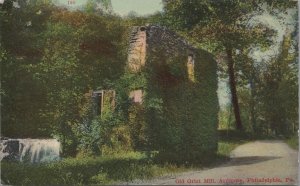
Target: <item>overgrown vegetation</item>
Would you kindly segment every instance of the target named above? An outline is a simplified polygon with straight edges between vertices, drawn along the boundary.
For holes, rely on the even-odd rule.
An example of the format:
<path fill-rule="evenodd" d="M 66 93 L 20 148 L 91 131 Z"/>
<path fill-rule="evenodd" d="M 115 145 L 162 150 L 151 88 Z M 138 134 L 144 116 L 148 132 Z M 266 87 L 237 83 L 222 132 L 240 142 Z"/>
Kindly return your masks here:
<path fill-rule="evenodd" d="M 146 153 L 134 152 L 120 152 L 116 154 L 107 156 L 70 158 L 66 158 L 60 161 L 46 164 L 30 164 L 7 162 L 2 162 L 1 165 L 2 171 L 1 178 L 5 183 L 15 185 L 81 185 L 94 184 L 98 185 L 111 184 L 117 184 L 130 182 L 141 179 L 149 179 L 162 176 L 171 175 L 182 172 L 192 170 L 198 170 L 208 166 L 216 165 L 215 160 L 219 164 L 229 160 L 229 156 L 231 151 L 240 144 L 245 143 L 247 139 L 241 141 L 227 140 L 221 140 L 218 145 L 217 157 L 209 156 L 206 161 L 199 164 L 191 164 L 179 165 L 168 163 L 160 163 L 156 157 L 157 153 L 153 151 L 149 157 Z"/>
<path fill-rule="evenodd" d="M 62 143 L 62 156 L 75 156 L 104 155 L 119 151 L 142 150 L 147 151 L 158 150 L 162 160 L 179 163 L 200 161 L 199 156 L 216 153 L 217 147 L 217 112 L 218 112 L 216 63 L 211 55 L 198 49 L 194 49 L 195 65 L 195 82 L 189 82 L 186 66 L 189 51 L 178 46 L 170 56 L 163 52 L 169 49 L 169 43 L 154 44 L 148 49 L 156 52 L 148 51 L 146 67 L 142 72 L 136 74 L 125 71 L 127 57 L 128 35 L 132 24 L 136 23 L 137 19 L 125 20 L 110 14 L 101 14 L 78 11 L 69 11 L 56 7 L 49 2 L 30 2 L 17 9 L 12 6 L 4 6 L 9 4 L 9 0 L 3 4 L 3 34 L 8 37 L 2 38 L 5 56 L 3 62 L 5 70 L 11 71 L 13 78 L 7 74 L 3 77 L 3 104 L 6 108 L 4 114 L 2 131 L 5 136 L 13 137 L 55 137 Z M 101 117 L 96 117 L 92 112 L 94 106 L 87 93 L 96 90 L 117 90 L 115 109 L 104 108 Z M 141 88 L 144 92 L 144 101 L 142 105 L 132 103 L 128 97 L 129 92 Z M 11 43 L 21 39 L 26 40 L 20 45 L 22 54 L 17 53 Z M 19 107 L 21 115 L 14 115 L 13 107 L 20 103 Z M 15 26 L 20 26 L 19 30 L 12 33 L 5 32 Z M 30 85 L 27 79 L 18 75 L 20 69 L 30 80 Z M 29 126 L 23 131 L 21 136 L 19 130 L 24 124 Z M 28 93 L 27 101 L 33 100 L 31 103 L 21 100 Z M 22 94 L 11 97 L 14 92 L 22 92 Z M 37 54 L 33 60 L 31 54 L 34 50 Z M 28 89 L 31 85 L 38 90 Z M 11 60 L 17 61 L 10 66 Z M 30 18 L 30 24 L 24 27 L 27 23 Z M 28 32 L 32 35 L 22 35 Z M 28 44 L 32 48 L 25 48 Z M 32 11 L 42 12 L 37 14 Z M 33 94 L 37 99 L 32 99 Z M 15 98 L 20 100 L 16 103 Z"/>
<path fill-rule="evenodd" d="M 89 0 L 85 8 L 79 11 L 71 11 L 57 7 L 49 0 L 5 0 L 0 6 L 1 118 L 1 136 L 13 138 L 58 138 L 62 145 L 63 161 L 46 164 L 25 164 L 9 162 L 1 162 L 1 179 L 8 184 L 25 185 L 69 185 L 106 184 L 148 178 L 210 165 L 216 160 L 223 161 L 236 146 L 252 139 L 285 139 L 292 148 L 298 148 L 298 139 L 295 133 L 298 129 L 298 67 L 297 16 L 293 17 L 294 22 L 290 23 L 292 30 L 288 31 L 284 18 L 277 15 L 296 7 L 295 1 L 266 1 L 254 0 L 244 1 L 228 0 L 224 1 L 163 0 L 164 11 L 150 16 L 140 17 L 133 14 L 124 18 L 96 9 L 94 0 Z M 187 57 L 190 51 L 179 48 L 167 55 L 167 49 L 160 41 L 150 47 L 153 51 L 147 53 L 147 64 L 139 73 L 131 73 L 126 67 L 128 51 L 128 36 L 133 25 L 143 25 L 147 23 L 155 24 L 167 27 L 194 44 L 195 70 L 194 78 L 190 81 L 186 67 Z M 93 102 L 90 93 L 94 90 L 113 90 L 117 92 L 114 108 L 104 107 L 101 117 L 93 112 Z M 275 41 L 276 31 L 261 23 L 249 25 L 253 15 L 267 13 L 279 22 L 286 31 L 282 41 Z M 218 79 L 229 79 L 228 85 L 232 98 L 230 103 L 220 110 L 217 97 Z M 253 57 L 253 52 L 264 52 L 276 42 L 280 42 L 279 49 L 261 61 Z M 129 91 L 143 89 L 143 104 L 133 103 L 128 97 Z M 202 50 L 207 49 L 212 55 Z M 223 130 L 218 133 L 217 127 Z M 15 7 L 16 1 L 20 7 Z"/>
<path fill-rule="evenodd" d="M 135 88 L 143 88 L 145 94 L 144 109 L 144 113 L 139 112 L 138 115 L 144 114 L 145 127 L 148 133 L 148 143 L 152 144 L 152 148 L 159 151 L 159 156 L 162 161 L 186 163 L 194 163 L 205 162 L 204 154 L 209 155 L 213 155 L 217 150 L 217 123 L 218 103 L 216 91 L 217 87 L 216 63 L 210 54 L 200 50 L 194 53 L 195 63 L 195 82 L 189 80 L 186 68 L 187 56 L 187 51 L 179 46 L 175 46 L 172 50 L 168 48 L 162 43 L 149 45 L 150 51 L 147 59 L 147 63 L 140 76 L 147 77 L 143 84 Z M 172 54 L 163 53 L 167 50 L 172 51 Z M 141 77 L 135 79 L 143 79 Z"/>
<path fill-rule="evenodd" d="M 109 143 L 104 141 L 111 136 L 102 136 L 106 133 L 112 133 L 121 122 L 118 113 L 106 113 L 107 117 L 91 119 L 89 99 L 85 94 L 92 90 L 103 89 L 111 89 L 124 71 L 126 59 L 127 34 L 130 24 L 115 16 L 109 15 L 88 14 L 80 11 L 72 12 L 54 6 L 48 1 L 31 1 L 25 4 L 20 2 L 20 8 L 14 8 L 9 0 L 3 3 L 1 13 L 5 16 L 1 16 L 1 63 L 2 71 L 9 72 L 1 75 L 2 89 L 2 105 L 3 109 L 2 126 L 2 135 L 10 137 L 56 137 L 62 142 L 64 156 L 74 156 L 81 150 L 99 154 L 101 146 Z"/>
<path fill-rule="evenodd" d="M 148 179 L 156 176 L 160 176 L 169 173 L 187 170 L 187 168 L 169 164 L 159 165 L 148 159 L 145 154 L 130 152 L 132 153 L 127 153 L 111 156 L 75 158 L 68 158 L 57 162 L 46 164 L 35 164 L 37 165 L 20 163 L 2 163 L 2 171 L 1 179 L 9 184 L 16 185 L 68 185 L 105 184 L 111 184 L 121 182 L 129 182 L 135 179 Z"/>

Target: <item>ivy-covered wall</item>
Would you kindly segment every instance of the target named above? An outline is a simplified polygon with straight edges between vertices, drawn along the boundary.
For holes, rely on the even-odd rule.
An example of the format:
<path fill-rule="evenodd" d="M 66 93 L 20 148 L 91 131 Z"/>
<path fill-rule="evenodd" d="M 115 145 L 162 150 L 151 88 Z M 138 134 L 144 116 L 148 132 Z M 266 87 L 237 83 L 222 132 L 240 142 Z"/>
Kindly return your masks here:
<path fill-rule="evenodd" d="M 159 151 L 159 157 L 163 160 L 178 162 L 196 162 L 201 161 L 212 154 L 217 151 L 217 123 L 219 106 L 217 95 L 217 75 L 216 71 L 217 65 L 212 55 L 205 51 L 193 47 L 175 33 L 163 28 L 156 26 L 147 26 L 143 27 L 134 27 L 131 37 L 131 42 L 129 50 L 127 76 L 131 76 L 131 87 L 128 91 L 143 90 L 143 98 L 142 102 L 132 104 L 130 110 L 134 110 L 138 112 L 131 112 L 129 120 L 137 126 L 139 131 L 143 133 L 143 140 L 138 146 L 150 147 Z"/>

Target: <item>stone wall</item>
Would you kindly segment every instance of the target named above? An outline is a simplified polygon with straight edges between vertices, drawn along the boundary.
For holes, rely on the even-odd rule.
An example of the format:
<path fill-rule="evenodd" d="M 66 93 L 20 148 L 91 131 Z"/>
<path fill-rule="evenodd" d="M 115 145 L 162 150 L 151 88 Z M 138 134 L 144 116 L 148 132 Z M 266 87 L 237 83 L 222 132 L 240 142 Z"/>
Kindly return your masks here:
<path fill-rule="evenodd" d="M 135 72 L 139 71 L 141 68 L 141 67 L 145 65 L 146 55 L 146 31 L 144 27 L 133 27 L 132 30 L 130 38 L 128 56 L 128 64 L 130 69 Z"/>
<path fill-rule="evenodd" d="M 146 53 L 154 49 L 155 48 L 151 46 L 159 45 L 163 45 L 166 53 L 173 56 L 174 52 L 183 51 L 186 55 L 193 54 L 196 49 L 192 46 L 183 38 L 179 36 L 174 32 L 169 30 L 164 27 L 154 26 L 133 26 L 130 36 L 128 56 L 128 64 L 130 68 L 134 71 L 140 69 L 140 67 L 145 65 L 146 57 Z"/>

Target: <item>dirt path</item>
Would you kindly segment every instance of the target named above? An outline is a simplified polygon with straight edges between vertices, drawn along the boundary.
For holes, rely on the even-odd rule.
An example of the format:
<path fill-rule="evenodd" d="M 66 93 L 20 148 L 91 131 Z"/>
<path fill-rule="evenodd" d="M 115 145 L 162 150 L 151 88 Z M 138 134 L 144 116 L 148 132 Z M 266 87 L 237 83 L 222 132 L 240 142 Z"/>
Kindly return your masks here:
<path fill-rule="evenodd" d="M 284 142 L 280 141 L 269 140 L 267 141 L 257 141 L 245 144 L 238 147 L 231 153 L 231 161 L 211 169 L 197 171 L 193 171 L 157 179 L 145 181 L 137 181 L 128 184 L 159 185 L 243 185 L 297 185 L 298 167 L 298 152 L 290 148 Z"/>

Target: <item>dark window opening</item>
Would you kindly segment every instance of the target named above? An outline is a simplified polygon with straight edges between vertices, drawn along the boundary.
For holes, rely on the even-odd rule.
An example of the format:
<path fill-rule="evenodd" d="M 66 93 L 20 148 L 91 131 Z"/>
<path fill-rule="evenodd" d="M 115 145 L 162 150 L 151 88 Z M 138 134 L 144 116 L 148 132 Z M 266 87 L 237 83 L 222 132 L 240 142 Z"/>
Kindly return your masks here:
<path fill-rule="evenodd" d="M 94 116 L 101 115 L 101 114 L 103 110 L 103 91 L 94 91 L 92 95 L 93 104 L 92 108 L 93 106 L 93 114 Z"/>
<path fill-rule="evenodd" d="M 140 31 L 145 31 L 147 29 L 144 27 L 140 27 Z"/>

